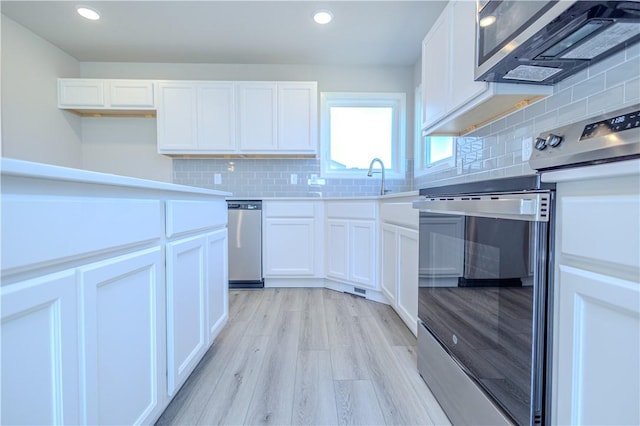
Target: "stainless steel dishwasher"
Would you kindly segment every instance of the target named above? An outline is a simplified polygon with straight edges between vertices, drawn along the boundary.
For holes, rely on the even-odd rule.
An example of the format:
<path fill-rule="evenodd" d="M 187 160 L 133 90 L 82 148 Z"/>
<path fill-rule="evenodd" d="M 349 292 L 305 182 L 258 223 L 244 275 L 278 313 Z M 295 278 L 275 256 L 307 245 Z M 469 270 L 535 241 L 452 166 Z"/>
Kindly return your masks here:
<path fill-rule="evenodd" d="M 261 215 L 262 201 L 248 200 L 246 201 L 228 201 L 228 229 L 229 233 L 228 244 L 229 272 L 229 288 L 260 288 L 265 286 L 262 274 L 262 219 Z"/>

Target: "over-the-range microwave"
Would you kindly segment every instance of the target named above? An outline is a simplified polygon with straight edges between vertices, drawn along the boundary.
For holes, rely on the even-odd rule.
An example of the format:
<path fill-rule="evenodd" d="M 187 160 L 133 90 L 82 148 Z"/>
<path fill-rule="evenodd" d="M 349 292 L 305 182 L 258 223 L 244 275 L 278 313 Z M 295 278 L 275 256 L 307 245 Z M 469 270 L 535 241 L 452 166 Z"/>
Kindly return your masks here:
<path fill-rule="evenodd" d="M 475 79 L 485 81 L 552 85 L 590 65 L 640 40 L 640 1 L 589 1 L 555 0 L 551 1 L 491 0 L 487 1 L 477 0 L 478 10 L 476 25 L 477 38 Z"/>

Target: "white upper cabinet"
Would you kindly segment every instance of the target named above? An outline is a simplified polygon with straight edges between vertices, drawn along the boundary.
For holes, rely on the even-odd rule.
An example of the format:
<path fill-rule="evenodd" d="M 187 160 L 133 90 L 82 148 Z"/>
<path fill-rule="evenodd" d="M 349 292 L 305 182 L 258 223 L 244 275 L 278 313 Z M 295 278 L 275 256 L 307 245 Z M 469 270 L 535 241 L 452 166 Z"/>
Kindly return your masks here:
<path fill-rule="evenodd" d="M 277 150 L 277 83 L 267 82 L 244 82 L 238 84 L 239 102 L 239 148 L 243 151 L 268 152 Z"/>
<path fill-rule="evenodd" d="M 234 84 L 231 82 L 212 82 L 201 85 L 197 91 L 197 107 L 198 115 L 197 130 L 197 150 L 225 151 L 232 152 L 235 150 L 236 131 L 236 117 L 235 112 L 236 106 Z"/>
<path fill-rule="evenodd" d="M 304 152 L 313 154 L 317 153 L 318 135 L 317 86 L 316 82 L 280 82 L 278 86 L 278 147 L 279 151 Z"/>
<path fill-rule="evenodd" d="M 155 101 L 154 82 L 149 80 L 90 79 L 58 79 L 58 107 L 62 109 L 69 109 L 79 113 L 86 112 L 102 112 L 106 113 L 110 111 L 119 112 L 127 111 L 133 113 L 140 111 L 147 113 L 156 108 Z"/>
<path fill-rule="evenodd" d="M 197 133 L 197 103 L 196 98 L 197 90 L 195 86 L 188 83 L 159 83 L 159 104 L 157 120 L 157 139 L 159 152 L 162 153 L 175 151 L 182 152 L 197 150 L 198 146 Z"/>
<path fill-rule="evenodd" d="M 474 81 L 476 3 L 471 1 L 453 0 L 447 4 L 441 15 L 423 41 L 422 52 L 422 129 L 424 133 L 432 135 L 459 135 L 467 133 L 502 116 L 552 93 L 552 87 L 536 85 L 495 83 L 478 82 Z"/>
<path fill-rule="evenodd" d="M 160 82 L 159 87 L 159 97 L 157 123 L 157 130 L 158 152 L 168 154 L 213 153 L 225 152 L 230 153 L 235 152 L 235 94 L 234 83 L 230 82 Z"/>
<path fill-rule="evenodd" d="M 317 82 L 222 82 L 168 81 L 159 83 L 158 130 L 158 153 L 173 155 L 193 154 L 220 155 L 317 155 Z"/>

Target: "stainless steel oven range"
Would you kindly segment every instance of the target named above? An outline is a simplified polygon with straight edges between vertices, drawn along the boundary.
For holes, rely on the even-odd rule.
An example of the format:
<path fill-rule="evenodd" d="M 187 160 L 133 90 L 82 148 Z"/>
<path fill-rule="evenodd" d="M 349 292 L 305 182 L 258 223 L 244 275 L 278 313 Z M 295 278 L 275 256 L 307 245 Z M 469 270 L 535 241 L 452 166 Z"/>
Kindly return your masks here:
<path fill-rule="evenodd" d="M 418 369 L 453 424 L 550 424 L 552 359 L 553 269 L 556 182 L 548 176 L 557 170 L 574 169 L 579 175 L 585 167 L 606 162 L 629 163 L 640 158 L 640 103 L 541 133 L 536 139 L 530 166 L 538 171 L 537 175 L 422 189 L 414 207 L 420 209 Z"/>
<path fill-rule="evenodd" d="M 420 208 L 418 369 L 452 422 L 456 424 L 536 424 L 542 420 L 544 404 L 547 297 L 551 283 L 549 272 L 549 250 L 553 221 L 554 186 L 541 184 L 537 176 L 521 177 L 420 190 L 421 199 L 414 202 L 414 208 Z"/>

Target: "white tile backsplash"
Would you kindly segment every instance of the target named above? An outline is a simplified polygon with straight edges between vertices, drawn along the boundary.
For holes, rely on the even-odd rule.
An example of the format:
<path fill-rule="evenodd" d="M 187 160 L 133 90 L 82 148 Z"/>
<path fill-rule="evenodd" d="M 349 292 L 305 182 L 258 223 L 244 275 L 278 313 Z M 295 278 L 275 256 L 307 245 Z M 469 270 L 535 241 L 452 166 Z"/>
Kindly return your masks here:
<path fill-rule="evenodd" d="M 406 179 L 388 179 L 385 185 L 395 193 L 426 187 L 505 177 L 534 174 L 527 161 L 522 161 L 522 142 L 528 138 L 534 138 L 541 132 L 582 119 L 594 114 L 603 113 L 628 105 L 640 102 L 640 42 L 556 84 L 552 95 L 485 126 L 459 139 L 456 148 L 456 167 L 416 178 L 408 172 Z M 355 179 L 326 179 L 326 185 L 320 186 L 307 185 L 307 181 L 313 173 L 320 176 L 320 159 L 173 159 L 174 183 L 231 191 L 236 197 L 269 197 L 310 196 L 319 191 L 324 196 L 344 196 L 377 195 L 380 185 L 379 177 Z M 292 185 L 289 178 L 292 173 L 298 174 L 298 185 Z M 214 185 L 214 176 L 218 172 L 221 176 L 221 185 Z M 407 170 L 413 170 L 413 160 L 407 160 Z"/>
<path fill-rule="evenodd" d="M 414 189 L 495 178 L 534 174 L 535 173 L 522 158 L 522 142 L 527 138 L 534 138 L 541 132 L 601 113 L 605 113 L 622 107 L 640 102 L 640 42 L 625 49 L 564 80 L 556 85 L 552 95 L 498 120 L 463 137 L 459 138 L 456 150 L 458 167 L 414 179 Z"/>

